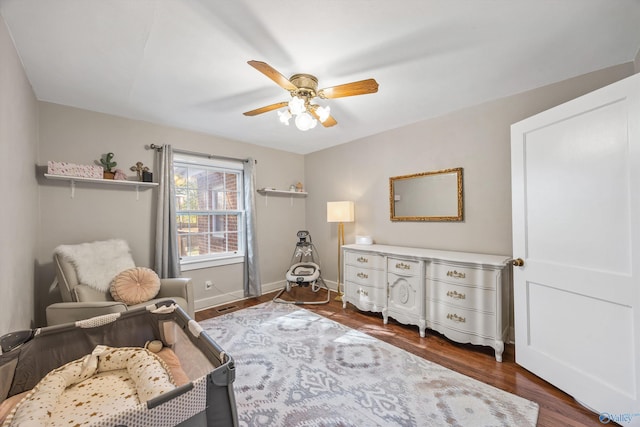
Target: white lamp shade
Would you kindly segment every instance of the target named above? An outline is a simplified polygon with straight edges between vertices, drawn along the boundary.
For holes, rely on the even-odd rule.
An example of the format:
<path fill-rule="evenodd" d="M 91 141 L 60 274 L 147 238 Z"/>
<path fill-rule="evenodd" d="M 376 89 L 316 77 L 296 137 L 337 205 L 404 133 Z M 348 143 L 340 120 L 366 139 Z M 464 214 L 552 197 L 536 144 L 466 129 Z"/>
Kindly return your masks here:
<path fill-rule="evenodd" d="M 327 222 L 354 222 L 354 201 L 337 201 L 335 202 L 327 202 Z"/>

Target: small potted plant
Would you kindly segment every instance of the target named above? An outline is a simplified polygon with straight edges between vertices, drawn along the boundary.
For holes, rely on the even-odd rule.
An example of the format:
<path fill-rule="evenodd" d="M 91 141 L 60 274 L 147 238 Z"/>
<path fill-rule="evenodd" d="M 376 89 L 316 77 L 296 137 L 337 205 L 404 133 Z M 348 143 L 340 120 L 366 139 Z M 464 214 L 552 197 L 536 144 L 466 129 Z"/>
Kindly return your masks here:
<path fill-rule="evenodd" d="M 113 170 L 114 167 L 117 166 L 117 162 L 112 161 L 115 153 L 109 152 L 100 159 L 100 163 L 104 169 L 103 176 L 104 179 L 114 179 L 115 173 Z"/>

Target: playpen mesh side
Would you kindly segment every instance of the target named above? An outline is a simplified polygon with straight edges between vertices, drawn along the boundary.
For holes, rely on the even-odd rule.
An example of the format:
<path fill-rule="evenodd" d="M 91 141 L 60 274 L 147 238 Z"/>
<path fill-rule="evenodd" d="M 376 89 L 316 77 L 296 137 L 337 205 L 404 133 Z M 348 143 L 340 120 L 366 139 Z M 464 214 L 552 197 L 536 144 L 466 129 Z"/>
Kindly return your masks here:
<path fill-rule="evenodd" d="M 206 409 L 207 399 L 207 377 L 206 376 L 193 381 L 193 389 L 170 400 L 155 408 L 149 409 L 145 405 L 141 405 L 104 418 L 92 425 L 99 427 L 111 427 L 121 425 L 129 427 L 171 427 L 185 421 Z"/>
<path fill-rule="evenodd" d="M 214 354 L 213 358 L 216 363 L 215 366 L 210 359 L 205 356 L 202 349 L 196 347 L 189 337 L 179 325 L 173 321 L 161 321 L 160 324 L 161 337 L 164 342 L 169 344 L 180 361 L 182 369 L 190 380 L 196 379 L 206 375 L 221 364 Z"/>

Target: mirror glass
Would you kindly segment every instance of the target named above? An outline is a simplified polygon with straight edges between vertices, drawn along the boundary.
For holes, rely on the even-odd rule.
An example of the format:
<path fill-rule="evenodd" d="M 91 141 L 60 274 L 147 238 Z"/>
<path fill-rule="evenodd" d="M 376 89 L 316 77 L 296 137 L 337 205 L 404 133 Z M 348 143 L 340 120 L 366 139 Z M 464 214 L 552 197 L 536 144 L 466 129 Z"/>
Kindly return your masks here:
<path fill-rule="evenodd" d="M 463 221 L 462 168 L 453 168 L 444 170 L 420 173 L 409 175 L 390 177 L 390 216 L 392 221 Z"/>

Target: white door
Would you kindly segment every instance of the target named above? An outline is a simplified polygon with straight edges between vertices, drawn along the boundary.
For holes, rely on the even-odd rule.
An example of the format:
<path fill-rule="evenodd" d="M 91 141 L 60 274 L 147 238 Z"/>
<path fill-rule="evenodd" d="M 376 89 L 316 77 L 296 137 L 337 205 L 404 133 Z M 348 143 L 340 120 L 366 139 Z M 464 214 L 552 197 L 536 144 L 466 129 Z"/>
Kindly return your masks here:
<path fill-rule="evenodd" d="M 640 74 L 629 78 L 512 125 L 512 146 L 513 257 L 524 259 L 524 266 L 514 268 L 514 293 L 516 362 L 566 392 L 601 416 L 603 421 L 609 418 L 624 425 L 640 425 L 640 239 Z"/>

